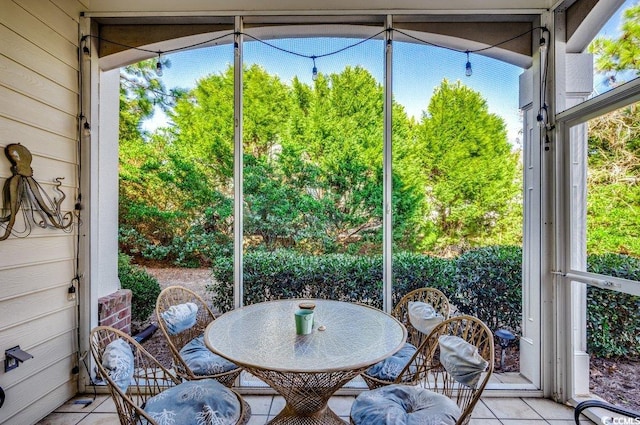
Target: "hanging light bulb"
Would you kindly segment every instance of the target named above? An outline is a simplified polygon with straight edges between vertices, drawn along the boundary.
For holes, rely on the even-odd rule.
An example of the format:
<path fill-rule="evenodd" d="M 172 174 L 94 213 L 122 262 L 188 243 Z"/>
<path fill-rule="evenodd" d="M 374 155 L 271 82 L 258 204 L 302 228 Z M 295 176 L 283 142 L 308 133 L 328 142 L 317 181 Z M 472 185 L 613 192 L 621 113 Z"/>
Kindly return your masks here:
<path fill-rule="evenodd" d="M 541 55 L 545 54 L 547 49 L 546 40 L 543 35 L 540 39 L 539 44 L 539 48 Z"/>
<path fill-rule="evenodd" d="M 546 104 L 543 104 L 543 105 L 540 109 L 538 114 L 536 118 L 538 125 L 541 128 L 546 128 L 547 124 L 547 119 L 548 113 Z"/>
<path fill-rule="evenodd" d="M 312 75 L 312 80 L 315 81 L 317 80 L 318 73 L 317 68 L 315 62 L 315 57 L 312 57 L 313 62 Z"/>
<path fill-rule="evenodd" d="M 161 60 L 161 54 L 162 53 L 158 52 L 158 57 L 156 65 L 156 75 L 159 77 L 163 76 L 163 68 Z"/>
<path fill-rule="evenodd" d="M 465 67 L 465 74 L 468 78 L 469 77 L 473 74 L 473 72 L 469 57 L 469 51 L 466 52 L 467 57 L 467 61 Z"/>
<path fill-rule="evenodd" d="M 85 137 L 89 137 L 91 134 L 91 126 L 89 122 L 85 120 L 83 124 L 83 134 Z"/>
<path fill-rule="evenodd" d="M 89 46 L 88 37 L 90 37 L 86 35 L 81 38 L 82 52 L 84 61 L 85 60 L 87 60 L 91 58 L 91 52 Z"/>

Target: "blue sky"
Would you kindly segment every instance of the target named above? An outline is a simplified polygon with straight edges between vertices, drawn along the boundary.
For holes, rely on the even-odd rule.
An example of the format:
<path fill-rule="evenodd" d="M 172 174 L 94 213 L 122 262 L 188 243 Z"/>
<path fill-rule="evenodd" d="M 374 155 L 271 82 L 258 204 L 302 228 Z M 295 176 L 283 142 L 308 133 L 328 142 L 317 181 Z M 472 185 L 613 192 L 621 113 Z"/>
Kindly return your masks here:
<path fill-rule="evenodd" d="M 522 124 L 518 107 L 518 78 L 524 69 L 476 54 L 471 54 L 470 59 L 474 74 L 468 78 L 465 74 L 466 54 L 440 48 L 412 43 L 394 42 L 393 89 L 394 99 L 404 106 L 408 114 L 418 119 L 426 108 L 433 91 L 445 77 L 450 81 L 460 80 L 464 84 L 480 93 L 486 99 L 490 112 L 500 115 L 506 121 L 510 143 L 517 145 Z M 359 40 L 343 38 L 290 39 L 268 40 L 268 44 L 306 56 L 329 56 L 316 58 L 316 65 L 319 73 L 339 73 L 347 66 L 363 66 L 382 84 L 383 79 L 383 63 L 384 59 L 383 40 L 369 40 L 354 46 Z M 186 51 L 165 55 L 171 60 L 171 67 L 166 69 L 162 78 L 167 87 L 193 88 L 198 79 L 210 74 L 220 72 L 233 62 L 233 50 L 230 44 Z M 276 75 L 284 82 L 290 82 L 295 75 L 304 82 L 310 84 L 313 64 L 312 59 L 287 53 L 245 37 L 243 57 L 245 64 L 258 63 L 271 74 Z M 639 0 L 627 0 L 599 34 L 615 37 L 620 25 L 621 12 Z M 154 116 L 143 127 L 149 130 L 166 124 L 166 116 L 157 110 Z M 345 48 L 342 52 L 330 54 Z"/>
<path fill-rule="evenodd" d="M 474 74 L 468 78 L 465 74 L 466 54 L 440 48 L 410 43 L 394 42 L 394 65 L 393 91 L 395 100 L 404 106 L 408 114 L 418 119 L 426 108 L 433 91 L 445 77 L 450 81 L 461 80 L 464 84 L 481 93 L 488 103 L 490 111 L 502 116 L 508 124 L 510 140 L 515 139 L 521 125 L 518 110 L 518 77 L 522 72 L 521 68 L 479 55 L 472 54 L 470 58 Z M 198 79 L 212 73 L 218 73 L 233 62 L 233 51 L 230 45 L 214 47 L 165 55 L 171 60 L 171 67 L 166 69 L 162 78 L 167 87 L 194 87 Z M 284 82 L 288 83 L 296 76 L 308 85 L 312 83 L 313 60 L 283 52 L 257 41 L 245 41 L 243 56 L 245 64 L 258 63 L 271 74 L 276 75 Z M 384 55 L 383 40 L 369 40 L 339 53 L 316 59 L 317 72 L 327 74 L 340 72 L 347 66 L 363 66 L 382 84 Z M 312 39 L 291 39 L 269 40 L 270 44 L 308 56 L 320 56 L 352 45 L 359 40 L 335 38 L 316 38 Z M 149 130 L 165 123 L 166 119 L 162 113 L 156 112 L 155 116 L 144 126 Z"/>

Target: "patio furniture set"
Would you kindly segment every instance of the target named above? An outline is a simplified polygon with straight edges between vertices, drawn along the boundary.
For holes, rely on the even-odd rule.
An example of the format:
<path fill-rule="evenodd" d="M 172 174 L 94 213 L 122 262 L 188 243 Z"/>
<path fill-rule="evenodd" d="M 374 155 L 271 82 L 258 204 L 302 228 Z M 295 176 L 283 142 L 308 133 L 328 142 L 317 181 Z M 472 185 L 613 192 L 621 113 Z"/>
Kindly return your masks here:
<path fill-rule="evenodd" d="M 399 301 L 391 315 L 366 305 L 330 300 L 311 300 L 293 299 L 264 302 L 239 308 L 216 317 L 200 296 L 185 288 L 174 286 L 163 289 L 155 305 L 159 328 L 165 336 L 173 359 L 173 367 L 169 371 L 130 336 L 111 327 L 99 326 L 91 331 L 92 353 L 97 364 L 98 376 L 106 381 L 122 424 L 246 424 L 251 416 L 250 407 L 232 387 L 242 369 L 261 379 L 285 398 L 286 406 L 269 424 L 346 424 L 327 406 L 330 397 L 352 379 L 362 376 L 369 389 L 358 395 L 351 408 L 350 423 L 356 425 L 379 424 L 404 424 L 411 415 L 416 423 L 466 424 L 493 371 L 494 357 L 493 334 L 479 319 L 466 315 L 449 317 L 449 301 L 440 291 L 430 288 L 414 290 Z M 304 302 L 313 308 L 312 333 L 302 334 L 296 331 L 294 316 Z"/>

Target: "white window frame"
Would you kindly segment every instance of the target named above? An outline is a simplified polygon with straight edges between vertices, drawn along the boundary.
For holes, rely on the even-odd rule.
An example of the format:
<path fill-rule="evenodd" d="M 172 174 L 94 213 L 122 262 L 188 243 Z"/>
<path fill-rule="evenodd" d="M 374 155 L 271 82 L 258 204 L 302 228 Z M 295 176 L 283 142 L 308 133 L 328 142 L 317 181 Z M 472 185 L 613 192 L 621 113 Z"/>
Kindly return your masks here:
<path fill-rule="evenodd" d="M 95 162 L 107 161 L 110 166 L 117 165 L 117 150 L 113 157 L 113 147 L 118 145 L 118 135 L 108 129 L 118 127 L 99 125 L 117 120 L 118 108 L 118 96 L 105 96 L 106 90 L 113 90 L 119 65 L 145 59 L 150 56 L 136 51 L 123 52 L 120 56 L 97 59 L 97 44 L 93 39 L 92 58 L 85 66 L 88 77 L 84 84 L 87 92 L 84 115 L 93 118 L 96 130 L 92 135 L 90 148 L 84 151 L 92 166 L 83 168 L 84 187 L 91 198 L 90 203 L 92 211 L 102 211 L 103 219 L 90 221 L 88 230 L 93 242 L 84 247 L 87 262 L 85 270 L 117 270 L 117 257 L 110 244 L 106 258 L 104 254 L 105 247 L 96 239 L 99 234 L 117 235 L 118 220 L 117 211 L 112 202 L 114 193 L 117 199 L 117 173 L 111 173 L 97 181 Z M 525 225 L 524 239 L 530 241 L 528 246 L 523 246 L 523 270 L 528 270 L 523 277 L 523 310 L 526 304 L 530 307 L 527 325 L 528 332 L 521 341 L 521 354 L 531 367 L 523 374 L 533 384 L 512 386 L 492 385 L 491 391 L 499 395 L 515 396 L 520 395 L 541 396 L 544 382 L 541 376 L 541 364 L 542 330 L 545 326 L 540 282 L 545 262 L 541 253 L 544 247 L 541 208 L 541 155 L 538 150 L 539 130 L 535 123 L 535 112 L 539 106 L 539 99 L 534 99 L 524 121 L 525 140 L 523 149 L 530 149 L 533 153 L 530 185 L 533 191 L 533 204 L 524 207 L 534 212 L 529 215 L 530 226 Z M 392 240 L 391 222 L 391 119 L 392 43 L 388 43 L 381 54 L 385 61 L 385 103 L 384 154 L 383 163 L 385 176 L 384 239 L 384 279 L 385 311 L 391 311 L 391 283 L 392 275 L 391 252 Z M 238 118 L 242 112 L 242 38 L 240 34 L 236 40 L 239 44 L 234 58 L 236 94 L 234 104 L 236 115 L 234 143 L 234 178 L 237 183 L 234 187 L 234 204 L 235 218 L 234 241 L 242 240 L 242 120 Z M 111 288 L 116 284 L 116 280 L 92 276 L 90 293 L 91 297 L 84 305 L 82 329 L 91 329 L 98 315 L 91 307 L 102 291 L 98 289 L 103 282 L 109 282 Z M 234 250 L 235 275 L 234 280 L 234 306 L 242 304 L 242 244 L 236 242 Z M 539 93 L 540 66 L 534 60 L 533 79 L 521 78 L 524 87 L 532 93 Z M 111 75 L 109 87 L 102 87 L 97 83 L 106 74 Z M 243 18 L 238 15 L 235 19 L 236 31 L 241 32 L 243 28 Z M 90 34 L 90 18 L 83 18 L 83 33 Z M 393 15 L 386 15 L 385 27 L 391 27 Z M 104 147 L 110 147 L 112 153 L 107 157 L 103 157 Z M 88 342 L 84 341 L 83 346 L 88 347 Z M 387 32 L 388 41 L 391 33 Z"/>
<path fill-rule="evenodd" d="M 575 404 L 589 396 L 589 366 L 586 348 L 586 291 L 587 285 L 634 295 L 640 295 L 640 282 L 588 272 L 586 268 L 586 126 L 587 121 L 612 111 L 640 101 L 640 79 L 636 79 L 604 94 L 585 101 L 556 115 L 555 119 L 557 140 L 555 153 L 556 173 L 558 177 L 556 184 L 556 209 L 558 253 L 555 273 L 556 279 L 555 293 L 556 311 L 558 315 L 555 352 L 558 363 L 554 392 L 560 399 Z"/>

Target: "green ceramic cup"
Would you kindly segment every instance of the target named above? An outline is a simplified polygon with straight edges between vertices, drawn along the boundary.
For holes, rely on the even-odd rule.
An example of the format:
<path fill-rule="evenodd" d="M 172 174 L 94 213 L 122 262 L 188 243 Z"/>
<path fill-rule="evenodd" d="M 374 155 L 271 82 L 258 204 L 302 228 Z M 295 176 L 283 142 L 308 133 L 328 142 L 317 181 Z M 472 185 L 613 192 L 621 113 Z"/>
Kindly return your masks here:
<path fill-rule="evenodd" d="M 313 310 L 305 309 L 301 309 L 295 312 L 296 333 L 299 335 L 304 335 L 312 333 L 313 321 Z"/>

